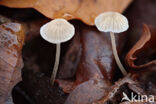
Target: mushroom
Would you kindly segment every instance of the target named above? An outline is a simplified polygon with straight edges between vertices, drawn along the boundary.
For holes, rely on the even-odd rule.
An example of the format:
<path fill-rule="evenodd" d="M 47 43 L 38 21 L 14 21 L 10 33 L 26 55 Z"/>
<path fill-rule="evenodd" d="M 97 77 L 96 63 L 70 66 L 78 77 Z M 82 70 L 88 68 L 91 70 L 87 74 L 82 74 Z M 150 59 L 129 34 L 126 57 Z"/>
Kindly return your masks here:
<path fill-rule="evenodd" d="M 105 12 L 103 13 L 102 13 L 98 16 L 95 18 L 95 24 L 98 30 L 102 32 L 110 32 L 112 47 L 114 56 L 117 64 L 121 71 L 123 75 L 127 75 L 127 73 L 125 69 L 121 63 L 121 62 L 118 55 L 116 47 L 115 38 L 114 33 L 118 33 L 126 31 L 129 27 L 128 21 L 126 17 L 119 13 L 115 12 Z"/>
<path fill-rule="evenodd" d="M 60 51 L 62 49 L 60 49 L 62 41 L 63 42 L 65 42 L 69 40 L 73 37 L 75 33 L 75 29 L 73 25 L 68 22 L 67 20 L 63 19 L 59 18 L 61 19 L 56 19 L 49 22 L 43 25 L 40 29 L 40 33 L 42 38 L 51 43 L 56 44 L 56 51 L 55 62 L 52 75 L 51 76 L 51 81 L 53 86 L 53 84 L 55 79 L 59 64 L 60 55 Z"/>

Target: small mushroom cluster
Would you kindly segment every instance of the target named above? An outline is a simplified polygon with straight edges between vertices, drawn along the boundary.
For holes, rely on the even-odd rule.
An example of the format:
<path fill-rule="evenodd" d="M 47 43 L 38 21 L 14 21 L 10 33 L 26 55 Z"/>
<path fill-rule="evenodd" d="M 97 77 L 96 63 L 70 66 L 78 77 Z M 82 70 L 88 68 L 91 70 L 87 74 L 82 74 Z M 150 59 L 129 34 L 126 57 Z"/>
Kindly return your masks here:
<path fill-rule="evenodd" d="M 75 33 L 75 29 L 73 25 L 68 22 L 67 20 L 63 19 L 59 18 L 61 19 L 55 19 L 43 25 L 40 29 L 40 33 L 42 37 L 42 38 L 51 43 L 56 44 L 56 53 L 55 62 L 52 75 L 51 76 L 51 81 L 52 85 L 53 85 L 57 72 L 59 65 L 60 53 L 61 47 L 61 43 L 69 40 L 73 37 Z M 127 74 L 127 73 L 120 61 L 117 51 L 116 46 L 114 33 L 118 33 L 126 31 L 128 28 L 129 27 L 127 18 L 119 13 L 115 12 L 105 12 L 96 17 L 95 22 L 95 24 L 98 30 L 104 32 L 110 32 L 111 38 L 112 47 L 114 56 L 117 64 L 124 76 L 125 75 Z"/>

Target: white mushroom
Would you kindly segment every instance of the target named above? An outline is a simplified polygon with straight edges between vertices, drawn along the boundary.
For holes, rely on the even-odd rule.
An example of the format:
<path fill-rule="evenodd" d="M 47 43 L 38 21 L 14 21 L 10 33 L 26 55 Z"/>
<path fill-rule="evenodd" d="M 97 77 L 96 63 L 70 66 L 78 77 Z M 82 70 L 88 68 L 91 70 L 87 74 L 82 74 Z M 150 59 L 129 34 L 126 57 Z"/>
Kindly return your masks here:
<path fill-rule="evenodd" d="M 115 12 L 107 12 L 103 13 L 96 17 L 95 22 L 95 24 L 99 31 L 106 32 L 110 32 L 111 38 L 112 47 L 114 56 L 117 64 L 123 74 L 123 75 L 127 75 L 127 73 L 125 69 L 121 63 L 121 62 L 118 55 L 116 47 L 115 38 L 114 33 L 118 33 L 126 31 L 129 27 L 128 21 L 126 17 L 119 13 Z"/>
<path fill-rule="evenodd" d="M 73 37 L 75 33 L 75 29 L 73 25 L 68 22 L 67 20 L 63 19 L 57 19 L 53 20 L 43 25 L 40 29 L 40 33 L 43 39 L 44 39 L 49 42 L 57 45 L 56 48 L 56 53 L 55 62 L 52 75 L 51 76 L 52 86 L 53 84 L 55 79 L 59 64 L 60 54 L 60 47 L 62 42 L 65 42 L 69 40 Z"/>

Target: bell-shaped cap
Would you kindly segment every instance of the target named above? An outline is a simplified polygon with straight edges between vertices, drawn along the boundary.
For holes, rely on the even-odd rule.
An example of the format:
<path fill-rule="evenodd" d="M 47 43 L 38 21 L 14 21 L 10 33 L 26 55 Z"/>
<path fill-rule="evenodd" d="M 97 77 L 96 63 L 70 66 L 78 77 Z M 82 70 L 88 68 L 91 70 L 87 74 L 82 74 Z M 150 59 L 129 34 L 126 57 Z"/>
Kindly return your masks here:
<path fill-rule="evenodd" d="M 43 25 L 40 29 L 40 33 L 42 37 L 42 38 L 51 43 L 57 44 L 60 43 L 65 42 L 69 40 L 73 37 L 75 33 L 75 29 L 73 25 L 68 22 L 67 20 L 63 19 L 56 19 L 54 20 L 53 20 Z"/>
<path fill-rule="evenodd" d="M 126 31 L 129 27 L 128 21 L 126 17 L 119 13 L 115 12 L 105 12 L 96 17 L 95 22 L 95 24 L 99 31 L 106 32 L 111 32 L 118 33 Z"/>

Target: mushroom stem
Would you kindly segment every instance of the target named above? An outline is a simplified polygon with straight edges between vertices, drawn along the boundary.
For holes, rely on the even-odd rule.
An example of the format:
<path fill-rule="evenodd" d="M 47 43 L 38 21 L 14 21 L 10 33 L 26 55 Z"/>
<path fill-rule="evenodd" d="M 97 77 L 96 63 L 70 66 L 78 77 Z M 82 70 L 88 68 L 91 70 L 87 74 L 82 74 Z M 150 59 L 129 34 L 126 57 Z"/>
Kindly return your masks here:
<path fill-rule="evenodd" d="M 59 43 L 57 44 L 56 45 L 56 51 L 55 62 L 53 70 L 51 77 L 51 82 L 53 86 L 54 82 L 57 72 L 59 64 L 60 56 L 60 51 L 61 49 L 60 48 L 61 44 Z"/>
<path fill-rule="evenodd" d="M 118 55 L 116 47 L 115 38 L 114 33 L 112 32 L 110 32 L 111 38 L 112 47 L 114 56 L 117 64 L 120 70 L 125 77 L 127 74 L 126 70 L 125 69 L 121 63 L 121 62 Z"/>

